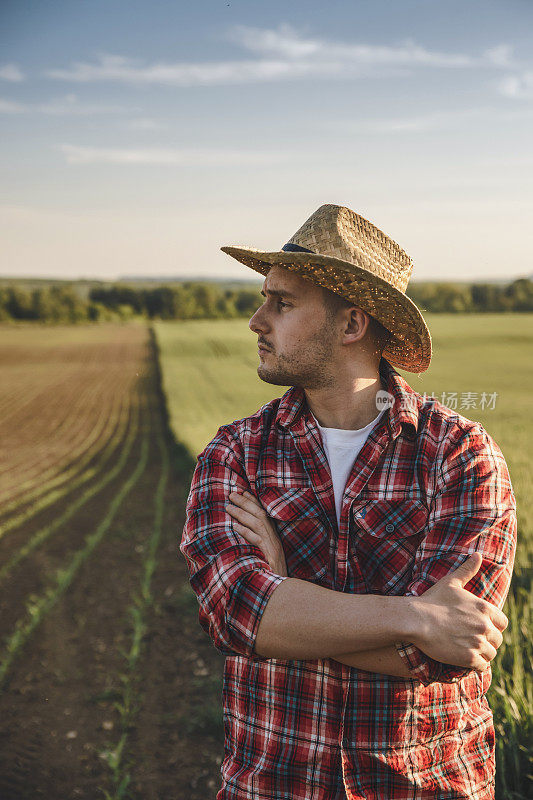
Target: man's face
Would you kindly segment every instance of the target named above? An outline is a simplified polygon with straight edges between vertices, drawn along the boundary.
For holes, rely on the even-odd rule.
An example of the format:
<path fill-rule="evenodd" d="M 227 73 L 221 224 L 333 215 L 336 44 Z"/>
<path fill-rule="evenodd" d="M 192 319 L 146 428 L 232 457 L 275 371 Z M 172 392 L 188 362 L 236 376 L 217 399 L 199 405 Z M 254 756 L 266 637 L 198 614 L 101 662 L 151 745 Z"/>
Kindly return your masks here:
<path fill-rule="evenodd" d="M 258 335 L 259 357 L 258 376 L 265 382 L 277 385 L 299 386 L 305 389 L 314 389 L 332 385 L 334 381 L 331 358 L 337 332 L 330 317 L 326 313 L 321 288 L 305 280 L 295 273 L 278 266 L 273 266 L 266 277 L 262 290 L 265 300 L 250 320 L 249 327 Z"/>

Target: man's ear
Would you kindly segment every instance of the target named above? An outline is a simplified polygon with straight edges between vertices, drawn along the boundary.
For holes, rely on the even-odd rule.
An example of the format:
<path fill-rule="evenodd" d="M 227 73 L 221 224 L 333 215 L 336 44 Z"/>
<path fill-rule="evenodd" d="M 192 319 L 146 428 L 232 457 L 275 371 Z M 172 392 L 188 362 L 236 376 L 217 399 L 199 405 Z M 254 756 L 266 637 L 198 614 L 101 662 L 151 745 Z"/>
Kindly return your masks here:
<path fill-rule="evenodd" d="M 343 314 L 345 324 L 343 332 L 343 343 L 349 344 L 361 340 L 366 334 L 370 321 L 370 316 L 360 308 L 355 306 L 351 306 Z"/>

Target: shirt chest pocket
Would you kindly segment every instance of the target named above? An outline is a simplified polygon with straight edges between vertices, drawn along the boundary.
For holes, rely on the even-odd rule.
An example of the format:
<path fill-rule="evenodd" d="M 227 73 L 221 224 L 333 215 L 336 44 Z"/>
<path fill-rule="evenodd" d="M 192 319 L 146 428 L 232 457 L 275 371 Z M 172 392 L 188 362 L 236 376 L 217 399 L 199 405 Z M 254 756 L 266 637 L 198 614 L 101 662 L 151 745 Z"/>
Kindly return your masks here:
<path fill-rule="evenodd" d="M 283 547 L 287 565 L 288 575 L 329 587 L 329 551 L 330 533 L 322 510 L 314 492 L 311 488 L 289 489 L 277 486 L 265 488 L 259 491 L 259 498 L 268 516 L 275 526 Z"/>
<path fill-rule="evenodd" d="M 418 500 L 371 500 L 361 506 L 353 505 L 351 513 L 350 536 L 350 545 L 352 553 L 358 560 L 360 570 L 369 593 L 393 595 L 401 595 L 405 593 L 412 577 L 415 554 L 424 536 L 428 517 L 428 509 Z"/>

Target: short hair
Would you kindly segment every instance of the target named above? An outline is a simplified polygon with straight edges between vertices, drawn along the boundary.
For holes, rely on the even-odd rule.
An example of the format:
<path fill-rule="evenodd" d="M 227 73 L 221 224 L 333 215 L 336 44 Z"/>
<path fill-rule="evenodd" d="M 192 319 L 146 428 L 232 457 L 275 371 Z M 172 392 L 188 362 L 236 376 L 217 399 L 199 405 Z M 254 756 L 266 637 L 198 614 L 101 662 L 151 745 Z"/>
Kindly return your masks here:
<path fill-rule="evenodd" d="M 328 321 L 332 322 L 336 319 L 337 314 L 340 309 L 346 309 L 354 306 L 359 307 L 356 302 L 347 299 L 326 288 L 322 287 L 324 305 Z M 385 328 L 382 324 L 364 309 L 370 318 L 366 336 L 370 335 L 374 345 L 380 354 L 382 354 L 391 336 L 391 332 Z"/>

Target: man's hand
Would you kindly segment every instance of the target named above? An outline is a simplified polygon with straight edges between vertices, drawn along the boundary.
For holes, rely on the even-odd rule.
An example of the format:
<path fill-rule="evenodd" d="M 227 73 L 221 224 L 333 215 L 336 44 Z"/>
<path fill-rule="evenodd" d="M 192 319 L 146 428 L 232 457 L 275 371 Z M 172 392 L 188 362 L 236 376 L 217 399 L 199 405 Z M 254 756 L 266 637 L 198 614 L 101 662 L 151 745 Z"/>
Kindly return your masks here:
<path fill-rule="evenodd" d="M 420 614 L 420 626 L 413 634 L 413 642 L 424 652 L 437 661 L 482 671 L 488 667 L 503 639 L 502 633 L 508 625 L 507 617 L 494 605 L 476 596 L 463 587 L 477 574 L 482 562 L 481 553 L 474 553 L 458 568 L 442 578 L 421 596 L 411 599 Z"/>
<path fill-rule="evenodd" d="M 243 495 L 233 491 L 229 496 L 231 503 L 226 505 L 226 510 L 234 519 L 234 529 L 251 544 L 255 545 L 261 549 L 273 572 L 282 576 L 288 575 L 284 552 L 277 532 L 260 503 L 251 493 L 245 491 Z"/>

